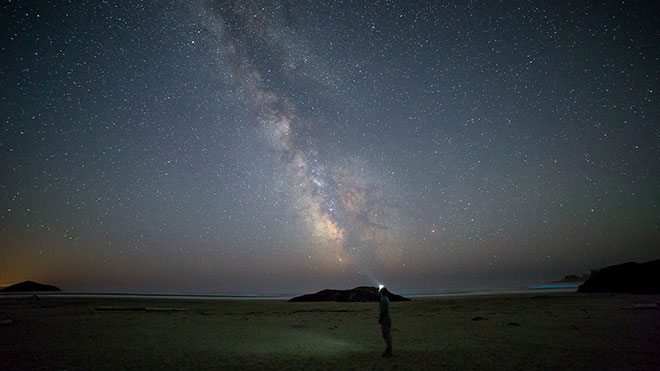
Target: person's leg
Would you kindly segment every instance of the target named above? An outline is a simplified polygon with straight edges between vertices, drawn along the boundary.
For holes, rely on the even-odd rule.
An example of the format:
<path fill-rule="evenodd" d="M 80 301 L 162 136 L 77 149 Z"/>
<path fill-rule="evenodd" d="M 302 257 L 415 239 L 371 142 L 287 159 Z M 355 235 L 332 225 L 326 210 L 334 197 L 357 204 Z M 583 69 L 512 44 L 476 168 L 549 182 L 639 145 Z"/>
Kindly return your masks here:
<path fill-rule="evenodd" d="M 387 325 L 383 324 L 382 326 L 381 324 L 381 329 L 383 338 L 386 344 L 386 350 L 382 355 L 387 356 L 392 354 L 392 344 L 391 331 L 391 327 Z"/>
<path fill-rule="evenodd" d="M 386 351 L 388 355 L 392 355 L 392 341 L 391 330 L 391 326 L 387 326 L 387 335 L 386 339 L 387 349 Z"/>

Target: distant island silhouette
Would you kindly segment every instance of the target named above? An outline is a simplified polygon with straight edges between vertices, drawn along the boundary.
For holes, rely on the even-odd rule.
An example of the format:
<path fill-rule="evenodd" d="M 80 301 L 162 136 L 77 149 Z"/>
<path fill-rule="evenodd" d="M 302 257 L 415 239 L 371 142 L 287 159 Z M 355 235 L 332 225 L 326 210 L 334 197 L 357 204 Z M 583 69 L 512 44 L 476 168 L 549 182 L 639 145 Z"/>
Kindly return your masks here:
<path fill-rule="evenodd" d="M 327 301 L 346 302 L 378 302 L 380 299 L 379 291 L 377 287 L 362 286 L 347 290 L 325 289 L 315 293 L 298 296 L 289 300 L 289 302 L 323 302 Z M 402 296 L 390 293 L 388 296 L 391 301 L 408 301 L 412 300 Z"/>
<path fill-rule="evenodd" d="M 1 290 L 0 292 L 33 292 L 62 291 L 58 287 L 50 285 L 43 284 L 28 280 L 26 281 L 11 285 Z"/>
<path fill-rule="evenodd" d="M 599 270 L 600 269 L 592 269 L 590 273 L 586 273 L 582 275 L 574 275 L 576 274 L 568 275 L 564 276 L 561 280 L 551 282 L 554 283 L 582 283 L 586 281 L 592 276 L 596 274 Z"/>
<path fill-rule="evenodd" d="M 622 264 L 609 266 L 601 269 L 586 280 L 583 284 L 579 286 L 577 291 L 581 293 L 621 293 L 644 294 L 660 294 L 660 259 L 642 263 L 630 262 Z"/>

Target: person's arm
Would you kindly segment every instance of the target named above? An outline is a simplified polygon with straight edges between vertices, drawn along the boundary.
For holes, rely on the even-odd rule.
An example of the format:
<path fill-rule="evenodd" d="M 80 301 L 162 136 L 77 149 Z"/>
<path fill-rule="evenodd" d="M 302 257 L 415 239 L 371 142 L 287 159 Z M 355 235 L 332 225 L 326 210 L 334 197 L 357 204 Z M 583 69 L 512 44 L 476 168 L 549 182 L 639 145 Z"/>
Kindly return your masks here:
<path fill-rule="evenodd" d="M 381 324 L 384 319 L 384 318 L 386 315 L 387 308 L 387 304 L 385 300 L 381 299 L 379 305 L 379 318 L 378 323 Z"/>

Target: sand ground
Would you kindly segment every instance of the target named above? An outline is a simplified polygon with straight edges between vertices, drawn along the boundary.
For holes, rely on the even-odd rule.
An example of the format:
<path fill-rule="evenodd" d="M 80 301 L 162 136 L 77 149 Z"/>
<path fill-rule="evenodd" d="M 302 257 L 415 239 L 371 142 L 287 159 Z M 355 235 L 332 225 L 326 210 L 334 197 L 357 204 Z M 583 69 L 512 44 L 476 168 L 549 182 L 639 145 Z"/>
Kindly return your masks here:
<path fill-rule="evenodd" d="M 446 370 L 660 370 L 660 321 L 659 296 L 609 295 L 589 295 L 569 293 L 431 298 L 392 304 L 394 357 L 387 359 L 379 356 L 384 346 L 377 323 L 378 303 L 291 303 L 279 301 L 237 301 L 162 299 L 66 298 L 49 297 L 40 299 L 0 297 L 0 320 L 12 319 L 12 323 L 0 325 L 0 370 L 177 370 L 274 369 L 313 370 L 317 369 L 350 370 L 374 369 L 395 370 L 419 369 Z M 186 311 L 138 310 L 146 308 L 178 308 Z"/>

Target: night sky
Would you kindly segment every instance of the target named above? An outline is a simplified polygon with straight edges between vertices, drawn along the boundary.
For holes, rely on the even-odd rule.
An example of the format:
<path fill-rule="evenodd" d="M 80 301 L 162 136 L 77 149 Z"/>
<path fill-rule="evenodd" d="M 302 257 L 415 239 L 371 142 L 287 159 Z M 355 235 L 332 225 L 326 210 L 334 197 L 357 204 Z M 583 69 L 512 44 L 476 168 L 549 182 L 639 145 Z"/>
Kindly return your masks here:
<path fill-rule="evenodd" d="M 0 285 L 31 279 L 74 291 L 228 293 L 295 293 L 382 283 L 397 291 L 541 283 L 611 264 L 660 258 L 660 2 L 526 1 L 512 2 L 326 1 L 180 1 L 4 1 L 0 14 Z"/>

